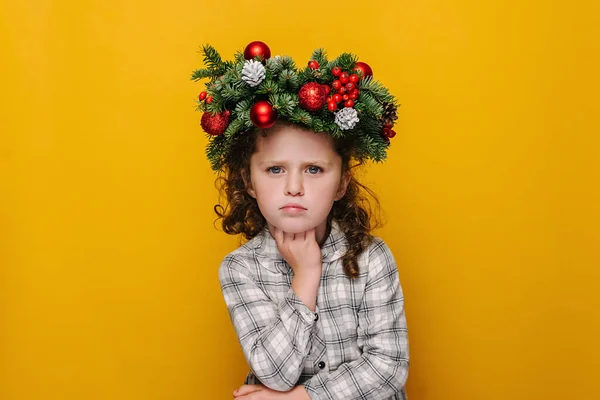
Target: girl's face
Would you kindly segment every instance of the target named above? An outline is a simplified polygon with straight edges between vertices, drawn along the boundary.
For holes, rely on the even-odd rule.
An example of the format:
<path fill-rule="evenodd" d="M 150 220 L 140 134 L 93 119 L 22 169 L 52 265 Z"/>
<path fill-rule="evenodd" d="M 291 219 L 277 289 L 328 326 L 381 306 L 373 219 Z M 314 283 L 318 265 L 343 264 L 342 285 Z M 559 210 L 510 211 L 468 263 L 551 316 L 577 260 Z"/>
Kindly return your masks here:
<path fill-rule="evenodd" d="M 326 133 L 316 133 L 291 125 L 279 125 L 270 130 L 266 136 L 258 135 L 256 145 L 256 150 L 250 160 L 250 181 L 247 187 L 248 193 L 257 200 L 259 208 L 269 225 L 274 226 L 287 233 L 299 233 L 316 227 L 317 239 L 325 234 L 327 217 L 335 201 L 341 199 L 345 193 L 348 182 L 347 173 L 342 179 L 342 160 L 333 147 L 333 139 Z"/>

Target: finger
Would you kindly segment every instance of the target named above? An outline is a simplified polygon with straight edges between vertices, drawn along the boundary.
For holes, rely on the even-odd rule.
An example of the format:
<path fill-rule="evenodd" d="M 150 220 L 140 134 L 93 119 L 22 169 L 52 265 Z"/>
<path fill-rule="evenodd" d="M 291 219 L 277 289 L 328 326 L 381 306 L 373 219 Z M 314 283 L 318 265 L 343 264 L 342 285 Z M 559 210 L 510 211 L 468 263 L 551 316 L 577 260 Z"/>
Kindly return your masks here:
<path fill-rule="evenodd" d="M 305 238 L 309 241 L 316 241 L 316 227 L 305 232 L 306 234 Z"/>
<path fill-rule="evenodd" d="M 248 394 L 262 389 L 262 385 L 242 385 L 241 387 L 237 389 L 233 392 L 234 396 L 234 397 L 238 397 L 243 396 Z"/>
<path fill-rule="evenodd" d="M 294 235 L 295 234 L 291 233 L 284 232 L 284 240 L 282 241 L 287 242 L 292 241 L 294 239 Z"/>

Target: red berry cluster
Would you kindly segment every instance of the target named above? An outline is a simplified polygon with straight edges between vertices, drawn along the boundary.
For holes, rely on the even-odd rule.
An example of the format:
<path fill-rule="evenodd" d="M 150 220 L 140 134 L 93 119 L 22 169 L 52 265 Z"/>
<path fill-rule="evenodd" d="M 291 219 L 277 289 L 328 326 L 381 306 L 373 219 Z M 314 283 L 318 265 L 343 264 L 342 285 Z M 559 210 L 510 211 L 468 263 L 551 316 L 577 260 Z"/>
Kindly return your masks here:
<path fill-rule="evenodd" d="M 390 139 L 396 136 L 396 132 L 391 128 L 393 128 L 393 124 L 384 124 L 381 134 L 381 135 L 388 144 Z"/>
<path fill-rule="evenodd" d="M 316 70 L 320 68 L 320 67 L 319 63 L 315 60 L 312 60 L 308 62 L 308 67 L 313 70 Z"/>
<path fill-rule="evenodd" d="M 354 105 L 354 101 L 359 98 L 360 93 L 358 89 L 359 76 L 356 74 L 349 74 L 348 72 L 342 71 L 338 66 L 333 67 L 331 72 L 336 78 L 331 85 L 331 86 L 335 93 L 328 98 L 328 108 L 331 112 L 337 110 L 339 104 L 343 102 L 344 107 L 352 108 Z"/>
<path fill-rule="evenodd" d="M 396 136 L 396 132 L 392 129 L 394 125 L 390 124 L 385 124 L 383 128 L 383 134 L 385 137 L 392 138 Z"/>
<path fill-rule="evenodd" d="M 208 104 L 212 103 L 213 99 L 212 95 L 207 97 L 207 93 L 204 91 L 199 94 L 199 101 L 203 101 L 206 100 L 206 104 Z"/>

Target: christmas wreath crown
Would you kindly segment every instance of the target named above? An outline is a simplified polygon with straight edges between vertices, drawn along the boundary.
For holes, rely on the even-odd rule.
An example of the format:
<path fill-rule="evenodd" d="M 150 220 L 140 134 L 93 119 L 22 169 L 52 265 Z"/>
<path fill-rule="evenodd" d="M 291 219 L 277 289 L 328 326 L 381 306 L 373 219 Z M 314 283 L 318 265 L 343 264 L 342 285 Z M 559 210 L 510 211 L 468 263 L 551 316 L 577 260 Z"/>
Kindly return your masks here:
<path fill-rule="evenodd" d="M 197 81 L 207 78 L 206 89 L 200 93 L 197 100 L 197 110 L 203 112 L 200 125 L 210 138 L 205 152 L 213 170 L 218 171 L 223 167 L 224 159 L 238 136 L 255 128 L 270 128 L 278 118 L 304 126 L 316 132 L 327 132 L 336 138 L 350 139 L 355 146 L 354 157 L 359 161 L 372 160 L 378 162 L 384 161 L 391 138 L 395 136 L 394 126 L 398 105 L 394 96 L 380 83 L 373 79 L 373 72 L 368 64 L 358 61 L 358 57 L 350 53 L 344 53 L 329 62 L 325 49 L 316 49 L 306 67 L 298 68 L 290 56 L 276 56 L 272 58 L 270 48 L 263 42 L 256 41 L 247 45 L 244 52 L 238 51 L 232 61 L 223 61 L 218 52 L 210 45 L 201 46 L 205 68 L 193 71 L 191 79 Z"/>

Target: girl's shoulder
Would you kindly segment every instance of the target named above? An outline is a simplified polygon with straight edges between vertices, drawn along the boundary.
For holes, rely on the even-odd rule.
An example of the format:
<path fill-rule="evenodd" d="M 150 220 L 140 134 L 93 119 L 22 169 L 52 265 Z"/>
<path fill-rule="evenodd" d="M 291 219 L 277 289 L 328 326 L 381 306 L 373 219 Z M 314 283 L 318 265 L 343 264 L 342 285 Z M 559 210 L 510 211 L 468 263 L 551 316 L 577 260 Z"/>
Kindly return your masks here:
<path fill-rule="evenodd" d="M 370 276 L 397 270 L 396 261 L 392 252 L 392 251 L 385 241 L 380 237 L 376 236 L 372 236 L 371 242 L 367 248 L 359 258 L 359 268 L 365 273 Z"/>
<path fill-rule="evenodd" d="M 260 232 L 258 235 L 244 243 L 234 250 L 227 254 L 224 258 L 222 263 L 228 260 L 237 259 L 242 259 L 254 256 L 255 250 L 261 246 L 262 240 L 262 235 Z"/>
<path fill-rule="evenodd" d="M 390 247 L 387 244 L 381 237 L 376 236 L 372 236 L 371 241 L 366 251 L 369 253 L 369 256 L 374 256 L 385 255 L 390 256 L 392 255 Z"/>
<path fill-rule="evenodd" d="M 260 266 L 265 266 L 269 260 L 278 258 L 279 254 L 276 247 L 274 240 L 269 240 L 268 233 L 265 229 L 259 234 L 225 256 L 222 261 L 219 270 L 220 275 L 228 271 L 235 270 L 239 273 L 251 275 L 256 275 Z"/>

